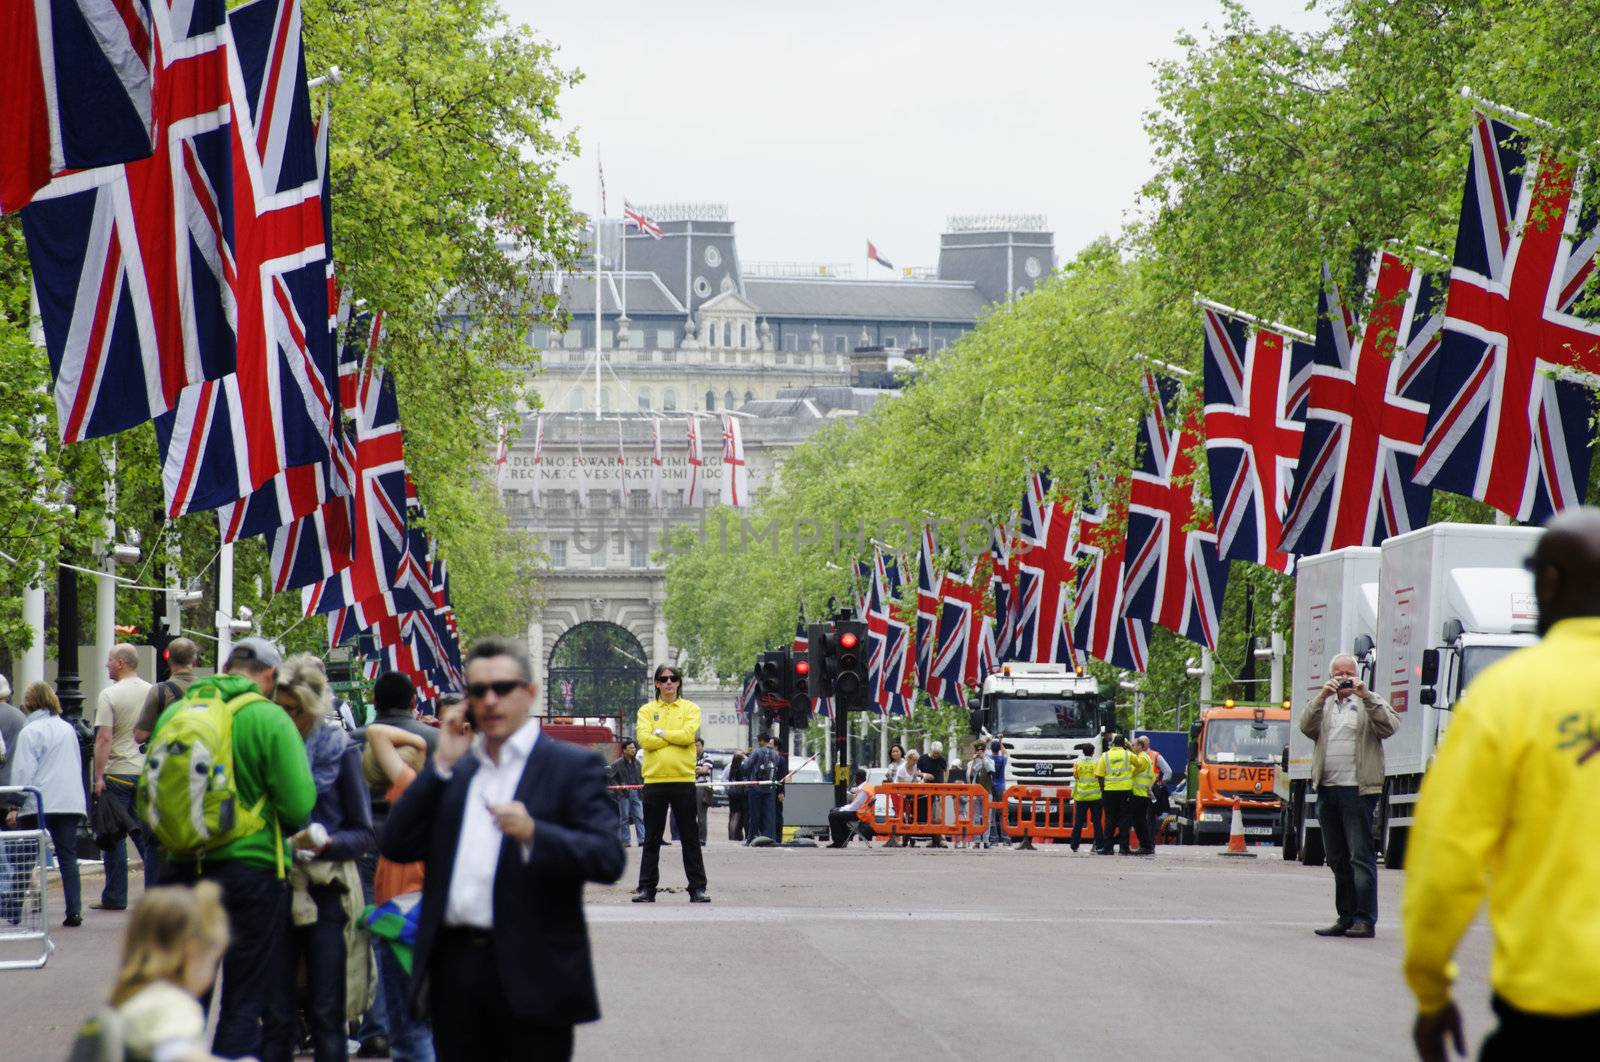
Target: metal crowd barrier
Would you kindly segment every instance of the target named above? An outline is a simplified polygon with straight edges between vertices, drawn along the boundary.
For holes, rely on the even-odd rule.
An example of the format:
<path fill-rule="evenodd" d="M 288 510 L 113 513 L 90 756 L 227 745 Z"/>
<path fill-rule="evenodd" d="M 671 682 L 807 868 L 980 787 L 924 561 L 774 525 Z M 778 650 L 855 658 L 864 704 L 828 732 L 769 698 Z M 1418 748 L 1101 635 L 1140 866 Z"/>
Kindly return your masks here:
<path fill-rule="evenodd" d="M 964 841 L 980 837 L 988 830 L 990 800 L 983 787 L 967 784 L 896 783 L 876 786 L 876 795 L 889 797 L 886 811 L 879 810 L 877 801 L 859 811 L 858 816 L 879 838 L 949 838 Z"/>
<path fill-rule="evenodd" d="M 38 829 L 0 831 L 0 970 L 42 968 L 55 948 L 48 934 L 48 858 L 51 843 L 41 813 Z M 0 786 L 0 795 L 31 796 L 31 807 L 42 812 L 42 795 L 36 787 Z M 21 812 L 26 813 L 29 804 L 26 798 Z"/>

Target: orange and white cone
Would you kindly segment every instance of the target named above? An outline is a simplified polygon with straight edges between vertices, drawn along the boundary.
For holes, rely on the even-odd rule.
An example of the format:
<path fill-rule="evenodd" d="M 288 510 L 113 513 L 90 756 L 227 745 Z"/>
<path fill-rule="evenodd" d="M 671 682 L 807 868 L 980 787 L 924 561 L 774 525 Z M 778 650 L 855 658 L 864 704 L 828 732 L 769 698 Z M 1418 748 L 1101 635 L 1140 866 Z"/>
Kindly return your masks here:
<path fill-rule="evenodd" d="M 1244 831 L 1241 807 L 1237 799 L 1233 804 L 1229 839 L 1226 850 L 1219 854 L 1228 857 L 1256 858 L 1256 854 L 1247 850 Z"/>

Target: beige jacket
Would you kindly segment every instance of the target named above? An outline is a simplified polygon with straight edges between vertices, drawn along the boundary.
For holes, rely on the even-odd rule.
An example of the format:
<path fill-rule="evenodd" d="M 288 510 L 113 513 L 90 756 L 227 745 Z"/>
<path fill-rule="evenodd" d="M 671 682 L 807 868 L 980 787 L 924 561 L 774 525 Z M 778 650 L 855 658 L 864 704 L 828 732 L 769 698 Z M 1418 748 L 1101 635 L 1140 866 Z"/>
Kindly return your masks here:
<path fill-rule="evenodd" d="M 1356 769 L 1359 793 L 1364 796 L 1382 794 L 1385 777 L 1385 765 L 1382 742 L 1399 728 L 1399 717 L 1381 696 L 1369 689 L 1362 701 L 1365 710 L 1358 714 L 1356 737 Z M 1312 786 L 1320 785 L 1324 762 L 1326 739 L 1324 729 L 1326 695 L 1320 691 L 1310 702 L 1300 724 L 1302 733 L 1316 742 L 1312 766 Z"/>

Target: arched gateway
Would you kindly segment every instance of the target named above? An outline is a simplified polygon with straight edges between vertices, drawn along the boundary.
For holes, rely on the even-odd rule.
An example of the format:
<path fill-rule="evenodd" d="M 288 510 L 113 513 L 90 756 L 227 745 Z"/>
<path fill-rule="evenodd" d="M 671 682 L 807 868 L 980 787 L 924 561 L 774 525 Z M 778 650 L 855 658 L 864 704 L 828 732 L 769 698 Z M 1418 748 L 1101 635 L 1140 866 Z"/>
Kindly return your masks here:
<path fill-rule="evenodd" d="M 551 651 L 548 670 L 547 715 L 571 717 L 617 717 L 626 724 L 640 704 L 648 699 L 648 657 L 638 638 L 622 626 L 604 621 L 585 621 L 561 634 Z"/>

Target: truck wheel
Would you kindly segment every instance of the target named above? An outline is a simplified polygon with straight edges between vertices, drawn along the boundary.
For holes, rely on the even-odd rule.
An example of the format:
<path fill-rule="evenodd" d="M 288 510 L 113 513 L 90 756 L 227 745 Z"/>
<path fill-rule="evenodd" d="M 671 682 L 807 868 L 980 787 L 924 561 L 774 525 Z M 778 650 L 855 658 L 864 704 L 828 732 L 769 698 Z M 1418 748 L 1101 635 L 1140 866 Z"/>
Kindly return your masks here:
<path fill-rule="evenodd" d="M 1297 860 L 1299 853 L 1299 836 L 1293 812 L 1293 801 L 1284 803 L 1280 810 L 1280 840 L 1282 860 L 1289 861 Z"/>
<path fill-rule="evenodd" d="M 1194 845 L 1196 841 L 1193 824 L 1185 824 L 1180 826 L 1179 833 L 1179 843 L 1185 845 Z"/>

